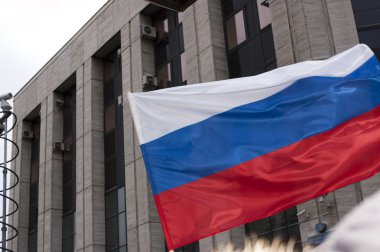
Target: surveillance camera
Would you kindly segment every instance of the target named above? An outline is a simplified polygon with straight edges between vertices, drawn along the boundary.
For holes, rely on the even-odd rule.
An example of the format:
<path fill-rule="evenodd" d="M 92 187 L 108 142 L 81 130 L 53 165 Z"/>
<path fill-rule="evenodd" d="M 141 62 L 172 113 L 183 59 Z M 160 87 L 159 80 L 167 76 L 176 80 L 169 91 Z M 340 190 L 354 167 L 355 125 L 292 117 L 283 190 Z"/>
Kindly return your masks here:
<path fill-rule="evenodd" d="M 3 101 L 8 100 L 13 98 L 13 95 L 11 93 L 7 93 L 7 94 L 0 95 L 0 101 Z"/>
<path fill-rule="evenodd" d="M 8 102 L 4 100 L 1 100 L 0 102 L 0 106 L 3 111 L 10 111 L 12 108 Z"/>

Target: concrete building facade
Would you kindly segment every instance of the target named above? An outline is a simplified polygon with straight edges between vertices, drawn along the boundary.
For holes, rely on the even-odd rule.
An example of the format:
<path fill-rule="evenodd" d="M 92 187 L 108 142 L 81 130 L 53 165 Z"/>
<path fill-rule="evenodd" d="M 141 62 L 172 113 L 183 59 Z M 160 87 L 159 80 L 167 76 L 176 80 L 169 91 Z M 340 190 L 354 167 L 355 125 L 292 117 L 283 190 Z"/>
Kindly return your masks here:
<path fill-rule="evenodd" d="M 12 136 L 20 148 L 20 154 L 13 164 L 13 168 L 20 177 L 20 183 L 10 195 L 21 205 L 19 211 L 9 219 L 19 230 L 18 237 L 10 242 L 9 248 L 15 251 L 103 251 L 160 252 L 166 251 L 163 233 L 148 181 L 138 141 L 135 133 L 127 98 L 127 92 L 138 92 L 173 86 L 206 82 L 256 74 L 278 67 L 306 60 L 324 59 L 351 47 L 361 41 L 368 43 L 376 53 L 380 53 L 380 38 L 375 33 L 380 29 L 376 14 L 380 8 L 376 1 L 340 0 L 270 0 L 265 2 L 269 7 L 262 6 L 255 0 L 198 0 L 182 13 L 168 11 L 142 0 L 109 0 L 84 26 L 14 97 L 14 110 L 19 119 Z M 178 251 L 209 251 L 231 241 L 237 246 L 243 246 L 245 234 L 252 232 L 273 238 L 276 234 L 299 237 L 299 248 L 317 233 L 314 226 L 322 221 L 330 229 L 353 207 L 380 187 L 380 175 L 335 191 L 324 198 L 308 201 L 285 213 L 215 235 L 180 249 Z M 158 87 L 149 82 L 150 76 L 157 76 Z M 152 37 L 151 28 L 156 28 L 156 35 Z"/>

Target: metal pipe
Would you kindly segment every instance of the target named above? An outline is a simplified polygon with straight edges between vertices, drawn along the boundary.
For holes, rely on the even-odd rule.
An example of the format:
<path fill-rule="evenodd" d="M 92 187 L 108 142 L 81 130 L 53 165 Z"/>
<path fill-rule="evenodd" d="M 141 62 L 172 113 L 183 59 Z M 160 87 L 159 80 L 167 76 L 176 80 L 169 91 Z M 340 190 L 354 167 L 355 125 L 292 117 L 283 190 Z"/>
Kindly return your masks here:
<path fill-rule="evenodd" d="M 3 198 L 2 207 L 3 207 L 2 211 L 3 221 L 3 225 L 1 229 L 2 233 L 2 251 L 5 252 L 6 250 L 6 234 L 7 230 L 6 223 L 6 215 L 7 217 L 6 210 L 6 197 L 4 197 Z M 4 149 L 3 176 L 3 194 L 6 196 L 7 184 L 7 171 L 6 167 L 7 153 L 7 143 L 5 139 L 4 142 Z M 4 138 L 7 139 L 7 121 L 6 119 L 4 123 L 5 127 L 4 134 Z"/>

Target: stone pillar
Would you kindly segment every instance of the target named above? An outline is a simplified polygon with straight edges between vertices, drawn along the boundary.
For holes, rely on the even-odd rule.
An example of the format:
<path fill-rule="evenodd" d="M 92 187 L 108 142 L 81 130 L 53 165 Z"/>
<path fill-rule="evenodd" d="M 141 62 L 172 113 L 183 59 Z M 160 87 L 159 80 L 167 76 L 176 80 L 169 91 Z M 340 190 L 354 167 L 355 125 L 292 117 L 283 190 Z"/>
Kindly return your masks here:
<path fill-rule="evenodd" d="M 125 27 L 121 32 L 121 37 L 125 39 L 122 43 L 122 59 L 123 89 L 124 137 L 125 159 L 125 173 L 126 203 L 127 225 L 128 251 L 133 252 L 160 252 L 165 251 L 165 241 L 150 187 L 148 181 L 146 170 L 143 160 L 137 136 L 134 131 L 131 114 L 127 98 L 128 91 L 137 92 L 142 92 L 142 76 L 146 73 L 151 74 L 155 74 L 153 41 L 143 38 L 141 32 L 141 24 L 151 24 L 151 18 L 142 14 L 137 14 L 131 19 L 129 28 Z"/>
<path fill-rule="evenodd" d="M 63 98 L 61 94 L 50 93 L 46 100 L 46 117 L 41 115 L 41 138 L 40 145 L 45 147 L 45 154 L 40 152 L 40 163 L 45 162 L 45 169 L 44 174 L 39 174 L 44 176 L 44 208 L 38 210 L 43 210 L 43 218 L 44 222 L 43 239 L 44 247 L 43 251 L 62 251 L 62 182 L 63 168 L 62 151 L 57 152 L 53 150 L 53 142 L 57 141 L 62 143 L 63 137 L 63 111 L 61 107 L 57 106 L 56 102 L 58 99 L 62 100 Z M 45 131 L 46 133 L 45 137 L 42 136 Z M 43 199 L 39 198 L 39 202 Z M 40 228 L 37 232 L 40 233 Z M 43 179 L 40 184 L 43 182 Z"/>
<path fill-rule="evenodd" d="M 79 251 L 83 252 L 85 248 L 84 238 L 85 234 L 85 224 L 84 195 L 84 68 L 82 64 L 76 71 L 76 138 L 76 200 L 75 223 L 75 251 Z"/>
<path fill-rule="evenodd" d="M 77 153 L 79 161 L 77 169 L 77 179 L 81 179 L 83 169 L 83 185 L 79 184 L 82 182 L 77 181 L 77 195 L 79 203 L 78 208 L 78 221 L 84 220 L 84 231 L 78 231 L 82 236 L 84 233 L 84 251 L 105 251 L 105 213 L 104 190 L 104 127 L 103 84 L 103 61 L 93 58 L 89 58 L 84 64 L 83 83 L 84 81 L 83 92 L 83 119 L 77 121 L 78 128 L 80 128 L 79 124 L 83 123 L 83 134 L 80 130 L 77 133 L 78 142 L 77 140 Z M 81 99 L 80 86 L 77 92 L 77 98 Z M 77 110 L 81 116 L 80 109 L 81 105 L 79 105 Z M 81 244 L 77 244 L 79 252 Z M 83 162 L 83 168 L 79 165 Z M 83 213 L 84 219 L 80 218 Z M 83 156 L 83 161 L 79 159 Z"/>
<path fill-rule="evenodd" d="M 228 70 L 222 14 L 221 0 L 198 0 L 195 4 L 187 9 L 184 13 L 184 34 L 186 67 L 188 80 L 188 84 L 220 80 L 228 78 Z M 230 241 L 236 247 L 241 249 L 244 245 L 245 229 L 243 225 L 233 229 L 229 230 L 208 238 L 203 239 L 199 241 L 200 249 L 202 252 L 211 251 L 214 249 L 221 248 Z"/>
<path fill-rule="evenodd" d="M 273 0 L 269 3 L 272 14 L 272 24 L 277 61 L 278 66 L 282 66 L 293 63 L 311 59 L 315 60 L 324 59 L 349 48 L 358 43 L 358 37 L 350 0 Z"/>
<path fill-rule="evenodd" d="M 350 48 L 358 43 L 358 37 L 354 18 L 350 0 L 273 0 L 269 2 L 272 15 L 272 24 L 277 61 L 278 67 L 307 60 L 315 60 L 324 59 Z M 319 222 L 325 222 L 330 229 L 341 217 L 361 200 L 361 189 L 359 184 L 355 184 L 338 190 L 332 193 L 328 194 L 325 200 L 330 206 L 319 203 L 318 199 L 308 201 L 298 206 L 299 211 L 306 209 L 305 214 L 299 216 L 302 240 L 305 241 L 308 236 L 315 234 L 314 225 Z"/>
<path fill-rule="evenodd" d="M 15 239 L 11 241 L 10 249 L 17 251 L 27 251 L 28 247 L 28 239 L 29 217 L 29 196 L 30 178 L 31 156 L 31 140 L 22 139 L 22 132 L 26 130 L 32 132 L 32 124 L 27 121 L 18 122 L 18 123 L 13 133 L 13 139 L 19 146 L 19 156 L 12 164 L 14 171 L 18 174 L 20 179 L 19 184 L 15 187 L 13 191 L 14 199 L 19 205 L 19 210 L 15 214 L 11 216 L 12 220 L 12 225 L 18 228 L 18 235 Z M 12 231 L 11 233 L 13 236 L 14 234 Z M 13 154 L 15 153 L 13 150 Z M 14 206 L 10 206 L 11 208 Z"/>
<path fill-rule="evenodd" d="M 228 69 L 224 36 L 221 5 L 221 1 L 217 0 L 198 0 L 194 5 L 188 8 L 184 13 L 184 29 L 185 51 L 186 66 L 188 79 L 188 83 L 196 83 L 227 79 L 228 77 Z"/>

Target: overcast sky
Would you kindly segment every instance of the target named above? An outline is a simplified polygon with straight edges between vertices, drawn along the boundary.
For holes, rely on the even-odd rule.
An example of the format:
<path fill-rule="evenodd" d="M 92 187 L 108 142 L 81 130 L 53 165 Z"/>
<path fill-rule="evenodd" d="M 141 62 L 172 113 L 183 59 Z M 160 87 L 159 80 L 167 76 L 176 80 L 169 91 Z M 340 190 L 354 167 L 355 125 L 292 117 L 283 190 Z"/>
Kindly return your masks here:
<path fill-rule="evenodd" d="M 0 0 L 0 95 L 9 92 L 15 94 L 78 30 L 108 1 L 106 0 Z"/>
<path fill-rule="evenodd" d="M 11 92 L 12 94 L 16 94 L 53 55 L 107 2 L 107 0 L 0 0 L 0 95 Z M 3 141 L 0 141 L 0 163 L 3 162 Z M 2 189 L 2 176 L 0 176 L 0 189 Z M 0 217 L 2 209 L 1 197 L 0 199 Z"/>

